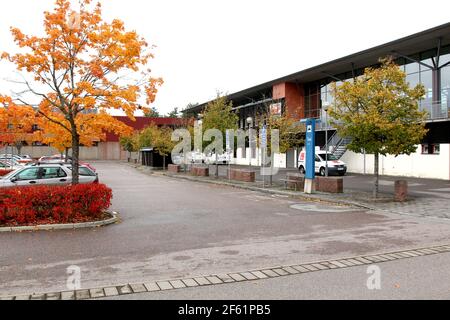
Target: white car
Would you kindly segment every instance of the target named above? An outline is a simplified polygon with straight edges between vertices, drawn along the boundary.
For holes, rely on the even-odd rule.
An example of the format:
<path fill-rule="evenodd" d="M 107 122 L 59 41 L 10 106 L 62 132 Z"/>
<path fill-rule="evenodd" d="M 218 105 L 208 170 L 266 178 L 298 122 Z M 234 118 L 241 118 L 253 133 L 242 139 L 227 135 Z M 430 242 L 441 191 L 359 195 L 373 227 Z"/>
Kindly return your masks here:
<path fill-rule="evenodd" d="M 228 164 L 231 162 L 232 158 L 232 157 L 231 153 L 229 153 L 225 152 L 225 153 L 217 155 L 217 159 L 215 153 L 208 154 L 205 159 L 205 163 L 208 164 L 216 164 L 216 159 L 218 164 Z"/>
<path fill-rule="evenodd" d="M 0 188 L 45 185 L 68 185 L 72 183 L 72 175 L 71 168 L 68 166 L 59 164 L 52 165 L 51 163 L 46 165 L 36 165 L 30 166 L 14 171 L 0 179 Z M 98 175 L 88 168 L 84 166 L 80 167 L 79 183 L 82 184 L 98 183 Z"/>
<path fill-rule="evenodd" d="M 333 154 L 322 151 L 316 151 L 315 158 L 315 172 L 322 176 L 326 176 L 326 166 L 327 168 L 326 156 L 328 156 L 328 175 L 337 175 L 344 176 L 347 172 L 347 165 L 342 161 L 336 158 Z M 299 155 L 299 167 L 300 173 L 304 174 L 306 171 L 305 157 L 306 153 L 304 149 Z"/>
<path fill-rule="evenodd" d="M 193 163 L 203 163 L 205 160 L 205 156 L 203 153 L 199 152 L 191 152 L 187 154 L 187 158 L 188 162 Z"/>

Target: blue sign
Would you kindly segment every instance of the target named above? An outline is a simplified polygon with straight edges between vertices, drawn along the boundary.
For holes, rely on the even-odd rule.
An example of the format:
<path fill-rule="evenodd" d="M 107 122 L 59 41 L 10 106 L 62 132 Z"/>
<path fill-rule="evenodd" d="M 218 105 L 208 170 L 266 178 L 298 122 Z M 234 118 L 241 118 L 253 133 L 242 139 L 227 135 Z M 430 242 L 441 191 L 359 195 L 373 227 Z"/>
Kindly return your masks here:
<path fill-rule="evenodd" d="M 306 170 L 305 179 L 315 179 L 315 135 L 316 119 L 307 119 L 301 121 L 306 123 L 306 149 L 305 164 Z"/>
<path fill-rule="evenodd" d="M 261 148 L 263 149 L 267 148 L 267 130 L 266 126 L 264 126 L 261 131 Z"/>

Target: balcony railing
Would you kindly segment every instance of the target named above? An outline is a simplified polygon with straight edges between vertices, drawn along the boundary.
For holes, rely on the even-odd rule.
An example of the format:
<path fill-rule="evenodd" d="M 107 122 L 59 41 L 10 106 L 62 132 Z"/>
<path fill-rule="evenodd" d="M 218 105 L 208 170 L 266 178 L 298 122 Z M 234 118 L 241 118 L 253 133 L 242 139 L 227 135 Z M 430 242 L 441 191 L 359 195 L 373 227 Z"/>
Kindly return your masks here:
<path fill-rule="evenodd" d="M 439 102 L 429 103 L 421 103 L 420 108 L 422 111 L 426 111 L 428 116 L 427 119 L 430 120 L 434 120 L 449 119 L 450 117 L 450 101 L 448 101 L 444 103 Z"/>
<path fill-rule="evenodd" d="M 448 101 L 444 103 L 427 103 L 421 102 L 419 109 L 427 112 L 427 121 L 443 120 L 450 119 L 450 101 Z M 325 112 L 321 109 L 307 110 L 304 117 L 309 118 L 315 118 L 320 120 L 316 126 L 316 130 L 334 129 L 331 123 L 332 118 L 329 116 L 327 117 Z"/>

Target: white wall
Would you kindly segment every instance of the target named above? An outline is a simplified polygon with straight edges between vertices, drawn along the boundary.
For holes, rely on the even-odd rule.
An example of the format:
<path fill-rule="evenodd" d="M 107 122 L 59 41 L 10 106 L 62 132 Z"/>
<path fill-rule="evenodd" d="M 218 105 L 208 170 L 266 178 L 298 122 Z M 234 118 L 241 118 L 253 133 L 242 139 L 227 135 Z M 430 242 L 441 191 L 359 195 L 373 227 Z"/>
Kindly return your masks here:
<path fill-rule="evenodd" d="M 261 166 L 262 160 L 262 151 L 258 148 L 257 148 L 255 153 L 256 155 L 257 156 L 251 159 L 250 160 L 251 152 L 250 148 L 247 148 L 246 151 L 245 157 L 243 157 L 243 151 L 241 148 L 237 149 L 237 156 L 234 160 L 234 163 L 238 165 L 248 165 L 257 166 Z M 286 168 L 287 166 L 287 159 L 286 154 L 275 154 L 274 157 L 274 168 Z"/>
<path fill-rule="evenodd" d="M 431 178 L 449 180 L 450 178 L 450 144 L 440 144 L 440 155 L 425 155 L 421 154 L 421 146 L 418 147 L 416 153 L 409 155 L 411 156 L 404 155 L 396 157 L 392 156 L 380 157 L 380 174 L 387 175 L 424 178 Z M 364 173 L 364 162 L 366 163 L 366 173 L 372 174 L 374 171 L 374 155 L 366 155 L 366 160 L 364 161 L 364 155 L 347 151 L 342 158 L 342 161 L 346 162 L 349 172 L 356 173 Z"/>

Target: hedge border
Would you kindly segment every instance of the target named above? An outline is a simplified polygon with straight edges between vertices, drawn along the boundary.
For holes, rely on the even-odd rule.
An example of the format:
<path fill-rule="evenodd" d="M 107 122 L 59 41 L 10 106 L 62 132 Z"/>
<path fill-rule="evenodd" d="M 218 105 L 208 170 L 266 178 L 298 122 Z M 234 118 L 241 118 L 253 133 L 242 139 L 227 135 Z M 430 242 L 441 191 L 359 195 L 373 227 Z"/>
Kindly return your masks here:
<path fill-rule="evenodd" d="M 110 225 L 116 223 L 120 221 L 118 212 L 105 212 L 112 217 L 104 220 L 92 222 L 79 223 L 71 224 L 52 224 L 32 226 L 10 227 L 0 227 L 0 233 L 13 232 L 39 231 L 69 230 L 72 230 L 88 228 L 95 228 Z"/>

